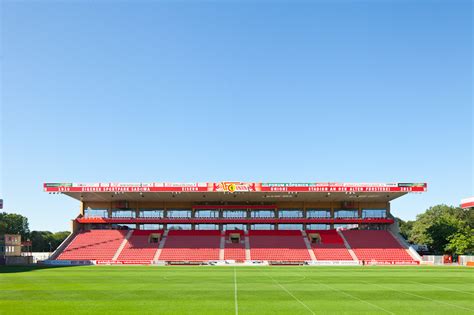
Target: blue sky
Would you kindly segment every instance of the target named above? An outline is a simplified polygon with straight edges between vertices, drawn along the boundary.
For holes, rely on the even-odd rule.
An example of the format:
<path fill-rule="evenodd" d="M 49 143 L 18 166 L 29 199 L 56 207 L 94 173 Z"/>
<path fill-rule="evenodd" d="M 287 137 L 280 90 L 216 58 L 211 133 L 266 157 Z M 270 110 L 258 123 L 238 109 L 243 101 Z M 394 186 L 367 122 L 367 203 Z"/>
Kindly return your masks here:
<path fill-rule="evenodd" d="M 429 182 L 429 193 L 406 196 L 392 203 L 393 214 L 410 220 L 431 205 L 442 203 L 458 205 L 461 198 L 473 195 L 472 3 L 468 1 L 318 1 L 311 2 L 273 1 L 188 2 L 148 1 L 115 2 L 111 1 L 1 1 L 1 175 L 0 198 L 4 198 L 5 210 L 27 215 L 32 229 L 57 231 L 69 229 L 69 220 L 78 214 L 78 202 L 65 196 L 49 195 L 42 191 L 42 182 L 88 182 L 219 181 L 223 180 L 310 182 Z"/>

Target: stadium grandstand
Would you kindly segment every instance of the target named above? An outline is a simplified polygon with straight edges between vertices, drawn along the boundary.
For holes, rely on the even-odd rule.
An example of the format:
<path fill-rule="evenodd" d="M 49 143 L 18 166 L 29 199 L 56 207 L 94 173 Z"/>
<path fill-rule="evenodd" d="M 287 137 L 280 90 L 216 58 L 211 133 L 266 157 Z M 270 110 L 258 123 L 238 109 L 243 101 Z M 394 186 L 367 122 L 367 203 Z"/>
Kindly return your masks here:
<path fill-rule="evenodd" d="M 78 200 L 80 204 L 79 214 L 72 222 L 72 233 L 58 248 L 47 263 L 55 264 L 265 264 L 347 265 L 366 264 L 419 264 L 421 258 L 399 234 L 398 226 L 391 212 L 391 201 L 409 193 L 422 193 L 428 189 L 424 183 L 266 183 L 221 182 L 217 183 L 103 183 L 89 184 L 67 183 L 44 183 L 44 190 L 51 194 L 63 194 Z"/>
<path fill-rule="evenodd" d="M 474 197 L 469 197 L 471 198 L 466 198 L 461 200 L 461 208 L 466 209 L 473 209 L 474 207 Z"/>

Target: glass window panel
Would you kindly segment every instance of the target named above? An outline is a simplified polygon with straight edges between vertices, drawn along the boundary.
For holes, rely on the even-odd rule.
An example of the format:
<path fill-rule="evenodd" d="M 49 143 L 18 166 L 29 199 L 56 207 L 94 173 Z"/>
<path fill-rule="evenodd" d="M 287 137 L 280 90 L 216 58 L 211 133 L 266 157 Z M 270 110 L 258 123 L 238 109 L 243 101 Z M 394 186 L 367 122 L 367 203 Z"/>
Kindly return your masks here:
<path fill-rule="evenodd" d="M 223 211 L 223 217 L 226 218 L 246 218 L 247 214 L 247 212 L 243 210 L 227 210 Z"/>
<path fill-rule="evenodd" d="M 192 227 L 191 224 L 168 224 L 167 227 L 170 230 L 191 230 Z"/>
<path fill-rule="evenodd" d="M 306 230 L 328 230 L 330 229 L 330 225 L 328 224 L 307 224 Z"/>
<path fill-rule="evenodd" d="M 223 228 L 225 229 L 223 230 L 243 230 L 243 231 L 247 230 L 247 225 L 245 224 L 224 224 Z"/>
<path fill-rule="evenodd" d="M 134 224 L 113 224 L 112 227 L 114 229 L 136 229 L 136 225 Z"/>
<path fill-rule="evenodd" d="M 116 209 L 112 210 L 112 218 L 135 218 L 136 214 L 135 210 L 130 210 L 132 209 L 126 210 L 114 210 Z"/>
<path fill-rule="evenodd" d="M 301 210 L 295 209 L 289 210 L 283 209 L 278 211 L 279 218 L 302 218 L 303 216 L 303 211 Z"/>
<path fill-rule="evenodd" d="M 218 218 L 219 216 L 219 211 L 217 210 L 199 210 L 195 212 L 195 217 L 200 218 Z"/>
<path fill-rule="evenodd" d="M 303 225 L 301 224 L 279 224 L 278 229 L 281 230 L 303 230 Z"/>
<path fill-rule="evenodd" d="M 337 229 L 351 229 L 358 228 L 358 224 L 334 224 L 334 228 Z"/>
<path fill-rule="evenodd" d="M 195 227 L 196 230 L 218 230 L 219 228 L 220 227 L 216 224 L 197 224 Z"/>
<path fill-rule="evenodd" d="M 362 212 L 362 217 L 365 218 L 386 218 L 386 209 L 363 209 Z"/>
<path fill-rule="evenodd" d="M 335 213 L 335 218 L 358 218 L 358 210 L 336 210 Z"/>
<path fill-rule="evenodd" d="M 107 218 L 108 216 L 108 209 L 98 209 L 87 207 L 84 211 L 84 217 L 100 217 Z"/>
<path fill-rule="evenodd" d="M 141 224 L 140 226 L 140 230 L 161 230 L 163 229 L 163 225 L 161 224 Z"/>
<path fill-rule="evenodd" d="M 191 218 L 191 210 L 168 210 L 167 213 L 167 217 L 170 218 Z"/>
<path fill-rule="evenodd" d="M 164 210 L 160 209 L 140 209 L 140 210 L 139 214 L 141 218 L 162 218 L 164 215 Z"/>
<path fill-rule="evenodd" d="M 307 218 L 330 218 L 331 214 L 329 209 L 307 209 Z"/>
<path fill-rule="evenodd" d="M 251 211 L 251 217 L 254 218 L 274 218 L 275 216 L 274 211 L 270 210 L 257 210 L 255 211 Z"/>

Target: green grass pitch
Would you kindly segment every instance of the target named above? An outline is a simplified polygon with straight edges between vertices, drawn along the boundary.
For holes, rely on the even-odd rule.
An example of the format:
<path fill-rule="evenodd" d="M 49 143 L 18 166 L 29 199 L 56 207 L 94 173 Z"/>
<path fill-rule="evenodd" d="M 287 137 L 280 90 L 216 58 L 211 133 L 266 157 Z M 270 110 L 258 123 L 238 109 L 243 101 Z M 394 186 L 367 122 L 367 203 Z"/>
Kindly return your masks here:
<path fill-rule="evenodd" d="M 37 268 L 29 267 L 0 267 L 0 314 L 128 314 L 132 313 L 147 314 L 466 314 L 474 314 L 474 269 L 459 267 L 400 266 L 332 267 L 205 267 L 107 266 L 84 266 L 78 267 Z"/>

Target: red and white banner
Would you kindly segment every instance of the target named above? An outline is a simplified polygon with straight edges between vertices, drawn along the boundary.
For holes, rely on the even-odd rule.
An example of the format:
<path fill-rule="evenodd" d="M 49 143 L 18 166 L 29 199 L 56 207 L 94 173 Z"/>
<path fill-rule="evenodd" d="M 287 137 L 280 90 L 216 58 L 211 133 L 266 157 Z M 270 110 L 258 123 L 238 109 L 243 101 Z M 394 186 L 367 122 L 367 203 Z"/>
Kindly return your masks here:
<path fill-rule="evenodd" d="M 421 263 L 418 261 L 376 261 L 372 260 L 370 261 L 366 261 L 365 264 L 370 265 L 418 265 Z"/>
<path fill-rule="evenodd" d="M 355 193 L 360 192 L 423 192 L 427 191 L 427 183 L 266 183 L 232 182 L 204 183 L 161 183 L 155 182 L 153 183 L 93 183 L 89 184 L 77 183 L 44 183 L 44 190 L 48 192 L 124 192 L 198 192 L 227 192 L 229 193 L 240 192 L 337 192 Z"/>
<path fill-rule="evenodd" d="M 220 183 L 212 183 L 212 191 L 220 192 L 218 191 L 234 193 L 235 192 L 251 192 L 260 191 L 259 186 L 260 188 L 260 184 L 256 183 L 231 182 L 222 182 Z"/>
<path fill-rule="evenodd" d="M 153 263 L 153 261 L 147 260 L 96 260 L 95 263 L 97 265 L 149 265 Z"/>

